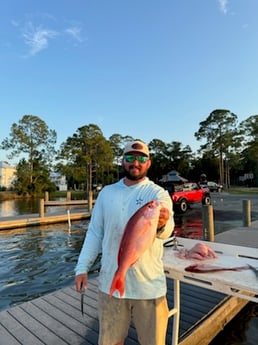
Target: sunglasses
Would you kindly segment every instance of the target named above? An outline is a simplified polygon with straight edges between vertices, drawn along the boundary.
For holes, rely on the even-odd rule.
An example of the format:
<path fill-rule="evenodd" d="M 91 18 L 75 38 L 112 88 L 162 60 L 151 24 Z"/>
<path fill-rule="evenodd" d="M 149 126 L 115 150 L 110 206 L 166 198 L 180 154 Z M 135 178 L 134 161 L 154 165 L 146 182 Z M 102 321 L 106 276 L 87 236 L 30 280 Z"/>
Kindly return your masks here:
<path fill-rule="evenodd" d="M 125 155 L 124 158 L 127 163 L 132 163 L 136 160 L 140 163 L 145 163 L 149 158 L 145 156 L 133 155 Z"/>

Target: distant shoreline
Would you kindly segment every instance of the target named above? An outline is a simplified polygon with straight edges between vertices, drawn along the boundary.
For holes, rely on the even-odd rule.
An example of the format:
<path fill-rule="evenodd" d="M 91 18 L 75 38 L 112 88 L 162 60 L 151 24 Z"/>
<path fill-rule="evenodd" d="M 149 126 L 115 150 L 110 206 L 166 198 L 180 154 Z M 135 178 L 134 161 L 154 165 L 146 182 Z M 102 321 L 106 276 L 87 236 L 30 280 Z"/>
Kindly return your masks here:
<path fill-rule="evenodd" d="M 21 195 L 13 191 L 0 191 L 0 201 L 19 199 L 35 199 L 44 198 L 44 195 L 33 195 L 35 196 L 27 195 Z M 74 200 L 82 200 L 86 199 L 86 192 L 84 191 L 71 191 L 71 199 Z M 50 200 L 54 198 L 66 198 L 67 196 L 67 191 L 56 191 L 54 192 L 50 192 Z M 97 193 L 95 192 L 93 196 L 96 198 Z"/>
<path fill-rule="evenodd" d="M 17 194 L 16 192 L 6 191 L 1 191 L 0 194 L 0 201 L 8 200 L 19 199 L 24 199 L 33 198 L 30 196 L 26 196 Z"/>

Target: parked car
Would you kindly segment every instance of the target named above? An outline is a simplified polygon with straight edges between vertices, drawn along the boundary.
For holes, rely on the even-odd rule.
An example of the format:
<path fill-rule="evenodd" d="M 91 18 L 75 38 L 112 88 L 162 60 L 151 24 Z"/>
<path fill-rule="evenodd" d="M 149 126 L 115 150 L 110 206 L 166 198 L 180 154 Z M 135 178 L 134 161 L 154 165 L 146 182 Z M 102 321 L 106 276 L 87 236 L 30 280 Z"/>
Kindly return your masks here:
<path fill-rule="evenodd" d="M 165 186 L 165 187 L 169 192 L 173 202 L 175 212 L 176 211 L 178 211 L 182 213 L 186 212 L 189 207 L 191 204 L 202 203 L 203 205 L 207 205 L 211 204 L 211 201 L 210 192 L 209 188 L 201 187 L 196 183 L 192 182 L 188 182 L 180 185 L 170 186 Z"/>
<path fill-rule="evenodd" d="M 201 187 L 209 188 L 210 192 L 218 192 L 222 190 L 223 186 L 212 181 L 208 181 L 207 183 L 200 183 Z"/>

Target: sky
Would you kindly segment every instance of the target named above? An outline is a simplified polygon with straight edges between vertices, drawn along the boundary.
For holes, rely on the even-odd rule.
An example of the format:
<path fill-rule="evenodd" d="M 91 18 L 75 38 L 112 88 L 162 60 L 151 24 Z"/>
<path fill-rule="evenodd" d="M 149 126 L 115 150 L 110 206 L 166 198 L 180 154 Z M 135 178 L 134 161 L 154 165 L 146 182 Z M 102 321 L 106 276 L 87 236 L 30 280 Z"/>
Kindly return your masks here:
<path fill-rule="evenodd" d="M 167 143 L 178 141 L 184 146 L 189 145 L 195 153 L 202 143 L 195 139 L 194 134 L 199 128 L 199 123 L 205 120 L 214 109 L 227 109 L 236 114 L 240 122 L 258 113 L 258 0 L 37 0 L 7 0 L 0 3 L 0 142 L 10 135 L 11 125 L 20 121 L 25 114 L 37 116 L 44 121 L 49 128 L 57 131 L 57 148 L 82 125 L 97 124 L 107 140 L 112 134 L 129 135 L 149 143 L 152 139 L 159 139 Z M 12 163 L 19 160 L 6 158 L 9 152 L 0 150 L 0 159 Z"/>

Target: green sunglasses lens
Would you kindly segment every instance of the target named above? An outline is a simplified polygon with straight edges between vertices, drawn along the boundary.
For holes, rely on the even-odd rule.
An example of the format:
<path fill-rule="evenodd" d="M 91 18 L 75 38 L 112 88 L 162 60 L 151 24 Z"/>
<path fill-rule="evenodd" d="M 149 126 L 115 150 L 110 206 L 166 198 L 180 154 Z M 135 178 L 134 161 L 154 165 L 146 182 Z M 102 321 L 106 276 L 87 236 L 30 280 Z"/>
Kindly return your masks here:
<path fill-rule="evenodd" d="M 145 156 L 136 156 L 136 159 L 139 161 L 137 162 L 144 163 L 149 159 Z"/>
<path fill-rule="evenodd" d="M 125 158 L 124 156 L 126 162 L 131 163 L 132 163 L 136 160 L 140 163 L 145 163 L 148 159 L 148 157 L 144 156 L 127 155 L 126 155 L 125 154 Z"/>
<path fill-rule="evenodd" d="M 135 158 L 135 156 L 131 155 L 125 155 L 125 161 L 129 163 L 130 163 L 134 162 Z"/>

